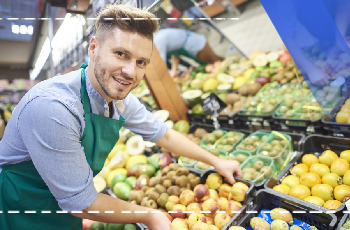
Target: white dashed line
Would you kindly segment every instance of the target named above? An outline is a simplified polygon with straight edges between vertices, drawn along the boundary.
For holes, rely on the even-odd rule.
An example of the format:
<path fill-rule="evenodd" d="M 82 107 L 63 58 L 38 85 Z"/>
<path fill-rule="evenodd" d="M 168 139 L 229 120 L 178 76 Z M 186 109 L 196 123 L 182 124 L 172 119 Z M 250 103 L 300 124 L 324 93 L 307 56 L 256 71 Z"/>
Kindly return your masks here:
<path fill-rule="evenodd" d="M 67 211 L 56 211 L 56 213 L 60 214 L 69 213 Z"/>
<path fill-rule="evenodd" d="M 23 213 L 36 213 L 36 211 L 26 211 Z"/>
<path fill-rule="evenodd" d="M 336 213 L 336 211 L 326 211 L 326 213 Z"/>
<path fill-rule="evenodd" d="M 104 20 L 114 20 L 114 18 L 104 18 Z"/>
<path fill-rule="evenodd" d="M 19 18 L 7 18 L 7 20 L 19 20 Z"/>
<path fill-rule="evenodd" d="M 116 212 L 112 211 L 105 211 L 105 213 L 115 214 L 114 213 Z"/>
<path fill-rule="evenodd" d="M 24 20 L 36 20 L 36 18 L 21 18 Z"/>
<path fill-rule="evenodd" d="M 8 211 L 9 215 L 10 214 L 14 213 L 13 214 L 19 213 L 19 211 Z"/>
<path fill-rule="evenodd" d="M 73 211 L 70 213 L 84 213 L 81 211 Z"/>
<path fill-rule="evenodd" d="M 343 211 L 344 214 L 349 214 L 350 212 L 350 211 Z"/>
<path fill-rule="evenodd" d="M 41 213 L 47 213 L 48 214 L 52 212 L 50 211 L 41 211 Z"/>
<path fill-rule="evenodd" d="M 88 213 L 100 213 L 100 211 L 88 211 Z"/>

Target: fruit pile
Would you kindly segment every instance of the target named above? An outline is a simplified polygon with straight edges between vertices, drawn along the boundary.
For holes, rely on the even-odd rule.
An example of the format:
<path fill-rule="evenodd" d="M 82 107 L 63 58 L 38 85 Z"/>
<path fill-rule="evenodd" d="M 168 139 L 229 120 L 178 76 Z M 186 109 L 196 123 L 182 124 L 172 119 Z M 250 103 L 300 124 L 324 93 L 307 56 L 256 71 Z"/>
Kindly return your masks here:
<path fill-rule="evenodd" d="M 340 157 L 334 152 L 330 150 L 326 150 L 318 157 L 312 154 L 305 154 L 302 158 L 302 162 L 294 166 L 291 170 L 291 175 L 289 175 L 282 180 L 281 184 L 277 185 L 273 188 L 274 190 L 309 202 L 328 209 L 337 209 L 346 201 L 350 198 L 350 172 L 349 168 L 350 156 L 350 150 L 346 150 L 340 153 Z"/>
<path fill-rule="evenodd" d="M 243 150 L 248 151 L 255 154 L 256 150 L 262 145 L 262 143 L 268 139 L 268 133 L 260 131 L 257 131 L 246 138 L 237 145 L 237 149 L 239 150 Z"/>
<path fill-rule="evenodd" d="M 242 173 L 242 179 L 253 181 L 254 183 L 258 183 L 263 181 L 264 179 L 268 179 L 273 177 L 275 171 L 272 159 L 260 156 L 254 156 L 250 158 L 249 158 L 247 162 L 246 162 L 241 165 Z"/>
<path fill-rule="evenodd" d="M 268 210 L 264 209 L 260 212 L 264 214 L 262 216 L 265 218 L 257 217 L 253 217 L 250 221 L 250 225 L 253 230 L 257 230 L 261 229 L 272 230 L 304 230 L 300 226 L 296 225 L 292 215 L 288 210 L 281 208 L 276 208 L 272 210 Z M 232 226 L 227 230 L 245 230 L 245 228 L 237 226 Z M 311 225 L 310 230 L 317 230 L 317 228 Z"/>
<path fill-rule="evenodd" d="M 264 115 L 272 113 L 283 100 L 283 97 L 279 95 L 269 95 L 271 96 L 262 97 L 256 96 L 249 98 L 245 104 L 243 106 L 241 112 L 247 114 Z"/>
<path fill-rule="evenodd" d="M 258 154 L 262 156 L 269 157 L 275 160 L 275 161 L 278 165 L 280 167 L 284 164 L 288 155 L 292 149 L 290 149 L 291 138 L 287 135 L 284 135 L 285 138 L 283 139 L 277 135 L 273 135 L 269 137 L 257 151 Z"/>
<path fill-rule="evenodd" d="M 171 164 L 163 168 L 155 177 L 141 176 L 138 181 L 139 181 L 134 188 L 134 190 L 130 192 L 129 197 L 130 202 L 136 204 L 147 207 L 160 210 L 165 211 L 167 201 L 169 197 L 174 196 L 178 197 L 181 193 L 183 191 L 187 189 L 194 189 L 196 185 L 198 185 L 200 178 L 189 172 L 189 168 L 181 167 L 178 164 L 172 163 Z"/>
<path fill-rule="evenodd" d="M 350 124 L 350 98 L 345 101 L 345 102 L 342 106 L 340 110 L 337 114 L 335 120 L 338 123 L 346 123 Z"/>
<path fill-rule="evenodd" d="M 241 203 L 245 198 L 245 194 L 248 190 L 248 186 L 243 183 L 238 182 L 231 186 L 223 182 L 222 177 L 216 173 L 211 173 L 206 180 L 206 184 L 198 184 L 193 190 L 185 189 L 179 196 L 169 196 L 168 200 L 166 204 L 166 209 L 171 212 L 171 216 L 173 220 L 171 225 L 173 230 L 188 229 L 209 229 L 207 230 L 216 229 L 222 229 L 242 207 Z"/>

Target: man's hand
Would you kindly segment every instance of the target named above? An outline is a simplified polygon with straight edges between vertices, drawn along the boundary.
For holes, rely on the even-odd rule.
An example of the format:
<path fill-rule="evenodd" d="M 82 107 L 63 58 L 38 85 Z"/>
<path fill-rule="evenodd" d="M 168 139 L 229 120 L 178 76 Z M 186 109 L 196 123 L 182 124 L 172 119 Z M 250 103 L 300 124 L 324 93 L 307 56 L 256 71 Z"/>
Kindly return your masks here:
<path fill-rule="evenodd" d="M 166 214 L 162 212 L 163 213 L 154 213 L 152 214 L 150 219 L 148 223 L 145 223 L 149 230 L 170 230 L 172 229 L 171 225 L 171 221 L 169 219 L 166 215 Z"/>
<path fill-rule="evenodd" d="M 329 76 L 321 70 L 319 68 L 315 67 L 309 71 L 307 72 L 308 78 L 313 85 L 320 86 L 324 86 L 329 84 Z"/>
<path fill-rule="evenodd" d="M 228 183 L 233 184 L 236 182 L 234 178 L 234 176 L 237 177 L 242 177 L 242 171 L 241 171 L 239 162 L 235 160 L 226 160 L 219 158 L 218 159 L 213 165 L 219 174 L 220 174 L 225 177 Z"/>

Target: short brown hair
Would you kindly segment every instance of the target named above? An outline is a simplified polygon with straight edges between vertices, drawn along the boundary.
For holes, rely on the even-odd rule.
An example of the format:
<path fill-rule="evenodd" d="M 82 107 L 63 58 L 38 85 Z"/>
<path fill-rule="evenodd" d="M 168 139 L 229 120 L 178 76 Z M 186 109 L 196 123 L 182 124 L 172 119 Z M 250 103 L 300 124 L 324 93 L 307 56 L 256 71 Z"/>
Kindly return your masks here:
<path fill-rule="evenodd" d="M 135 32 L 153 41 L 153 35 L 157 30 L 159 25 L 155 15 L 149 12 L 136 8 L 130 6 L 122 5 L 113 5 L 100 12 L 98 16 L 95 24 L 96 32 L 96 36 L 102 43 L 105 38 L 113 32 L 115 27 L 118 27 L 119 29 L 131 32 Z"/>

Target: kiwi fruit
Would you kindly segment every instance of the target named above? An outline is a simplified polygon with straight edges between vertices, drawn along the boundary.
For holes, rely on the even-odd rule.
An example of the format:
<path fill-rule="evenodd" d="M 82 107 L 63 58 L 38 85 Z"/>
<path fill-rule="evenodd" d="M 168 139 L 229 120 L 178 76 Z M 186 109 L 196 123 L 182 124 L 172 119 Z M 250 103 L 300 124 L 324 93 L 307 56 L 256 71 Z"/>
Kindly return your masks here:
<path fill-rule="evenodd" d="M 175 163 L 171 163 L 169 166 L 170 170 L 172 171 L 176 171 L 180 166 L 179 165 Z"/>
<path fill-rule="evenodd" d="M 244 140 L 244 144 L 248 145 L 252 145 L 254 143 L 254 139 L 253 139 L 249 137 L 248 137 Z"/>
<path fill-rule="evenodd" d="M 242 169 L 242 174 L 248 173 L 252 173 L 256 172 L 256 169 L 254 168 L 246 168 Z"/>
<path fill-rule="evenodd" d="M 261 137 L 261 141 L 264 142 L 268 137 L 268 135 L 264 135 Z"/>
<path fill-rule="evenodd" d="M 252 179 L 255 180 L 262 175 L 260 172 L 254 172 L 252 175 Z M 264 177 L 261 178 L 264 179 Z"/>
<path fill-rule="evenodd" d="M 146 195 L 142 200 L 140 205 L 145 207 L 147 202 L 149 199 Z"/>
<path fill-rule="evenodd" d="M 237 147 L 237 149 L 244 150 L 245 150 L 245 145 L 243 144 L 239 144 Z"/>
<path fill-rule="evenodd" d="M 189 182 L 186 186 L 187 189 L 191 190 L 191 186 Z"/>
<path fill-rule="evenodd" d="M 153 187 L 157 185 L 158 184 L 159 184 L 160 179 L 157 177 L 152 177 L 149 181 L 148 185 L 151 187 Z"/>
<path fill-rule="evenodd" d="M 241 163 L 242 163 L 249 157 L 243 154 L 239 154 L 236 156 L 236 160 L 240 162 Z"/>
<path fill-rule="evenodd" d="M 155 191 L 159 193 L 160 194 L 165 193 L 166 192 L 166 188 L 162 185 L 161 184 L 157 184 L 155 187 Z"/>
<path fill-rule="evenodd" d="M 147 195 L 148 197 L 151 192 L 155 192 L 155 188 L 151 187 L 153 188 L 149 188 L 145 193 L 146 197 Z"/>
<path fill-rule="evenodd" d="M 269 156 L 271 157 L 275 157 L 279 155 L 280 151 L 276 150 L 277 149 L 273 149 L 269 152 Z"/>
<path fill-rule="evenodd" d="M 238 159 L 234 156 L 227 156 L 227 158 L 225 159 L 230 160 L 236 160 Z"/>
<path fill-rule="evenodd" d="M 272 175 L 271 176 L 272 172 L 272 168 L 268 166 L 263 166 L 265 167 L 261 168 L 260 173 L 264 174 L 264 178 L 270 178 Z"/>
<path fill-rule="evenodd" d="M 172 183 L 171 180 L 167 179 L 163 181 L 163 185 L 166 189 L 170 187 L 171 185 L 172 187 Z"/>
<path fill-rule="evenodd" d="M 129 202 L 131 203 L 129 204 L 133 204 L 138 205 L 136 201 L 137 200 L 133 200 Z"/>
<path fill-rule="evenodd" d="M 169 195 L 166 193 L 162 193 L 157 200 L 158 205 L 161 207 L 165 207 L 165 205 L 168 199 Z"/>
<path fill-rule="evenodd" d="M 182 188 L 182 187 L 186 187 L 188 182 L 189 182 L 189 180 L 187 176 L 183 175 L 181 176 L 176 179 L 176 183 L 175 184 Z"/>
<path fill-rule="evenodd" d="M 171 181 L 174 186 L 176 183 L 177 178 L 178 180 L 178 176 L 175 176 L 171 178 Z"/>
<path fill-rule="evenodd" d="M 213 149 L 209 150 L 209 152 L 216 156 L 219 156 L 220 155 L 220 151 L 217 149 Z"/>
<path fill-rule="evenodd" d="M 171 196 L 171 195 L 178 196 L 181 194 L 180 189 L 180 187 L 178 186 L 172 186 L 167 189 L 167 193 Z"/>
<path fill-rule="evenodd" d="M 145 193 L 146 193 L 146 192 L 150 187 L 146 185 L 144 185 L 141 190 Z"/>
<path fill-rule="evenodd" d="M 191 180 L 192 179 L 196 177 L 193 173 L 189 173 L 187 177 Z"/>
<path fill-rule="evenodd" d="M 254 168 L 258 171 L 263 167 L 264 167 L 264 162 L 260 160 L 258 162 L 257 160 L 254 164 Z"/>
<path fill-rule="evenodd" d="M 281 140 L 280 143 L 283 147 L 288 144 L 288 141 L 284 140 Z"/>
<path fill-rule="evenodd" d="M 150 192 L 148 195 L 149 199 L 157 200 L 159 198 L 160 194 L 158 192 L 154 191 Z"/>
<path fill-rule="evenodd" d="M 164 175 L 163 177 L 162 175 L 163 181 L 167 179 L 167 175 Z"/>
<path fill-rule="evenodd" d="M 218 139 L 222 137 L 225 133 L 224 132 L 220 130 L 218 130 L 214 131 L 213 135 L 214 134 L 216 139 Z"/>
<path fill-rule="evenodd" d="M 191 189 L 193 189 L 199 184 L 200 178 L 201 177 L 194 177 L 196 178 L 191 179 L 189 183 L 191 187 Z"/>
<path fill-rule="evenodd" d="M 282 151 L 283 149 L 283 148 L 279 143 L 278 145 L 275 145 L 271 148 L 273 149 L 277 149 L 275 150 Z"/>
<path fill-rule="evenodd" d="M 252 150 L 256 149 L 256 147 L 252 145 L 246 145 L 245 148 L 246 151 L 254 151 Z"/>
<path fill-rule="evenodd" d="M 252 136 L 249 138 L 253 139 L 256 143 L 256 141 L 260 141 L 260 138 L 257 136 Z"/>
<path fill-rule="evenodd" d="M 227 138 L 234 137 L 235 135 L 235 133 L 233 132 L 229 132 L 226 134 Z"/>
<path fill-rule="evenodd" d="M 244 173 L 242 176 L 242 179 L 248 180 L 252 180 L 252 175 L 254 174 L 250 172 L 246 172 L 248 173 Z"/>
<path fill-rule="evenodd" d="M 276 140 L 274 140 L 270 143 L 273 145 L 279 145 L 280 143 L 280 141 Z"/>
<path fill-rule="evenodd" d="M 255 142 L 254 143 L 254 147 L 257 148 L 263 143 L 261 141 L 257 141 Z"/>
<path fill-rule="evenodd" d="M 154 209 L 157 209 L 157 204 L 155 200 L 151 199 L 149 199 L 146 203 L 146 207 Z"/>
<path fill-rule="evenodd" d="M 138 191 L 136 190 L 132 190 L 131 192 L 130 190 L 129 197 L 130 202 L 131 201 L 136 200 L 136 196 Z"/>
<path fill-rule="evenodd" d="M 145 196 L 145 193 L 144 192 L 140 190 L 136 195 L 136 200 L 137 204 L 140 204 L 142 200 Z"/>
<path fill-rule="evenodd" d="M 224 145 L 228 144 L 228 143 L 227 139 L 224 139 L 220 141 L 221 146 L 222 145 Z"/>
<path fill-rule="evenodd" d="M 189 173 L 189 169 L 184 167 L 181 167 L 177 169 L 176 172 L 176 176 L 180 176 L 185 175 L 186 177 Z"/>
<path fill-rule="evenodd" d="M 171 171 L 169 166 L 167 166 L 162 169 L 162 173 L 163 177 L 165 174 L 166 176 L 168 172 Z"/>
<path fill-rule="evenodd" d="M 167 173 L 167 179 L 171 179 L 170 180 L 175 176 L 176 176 L 176 171 L 171 171 Z"/>

